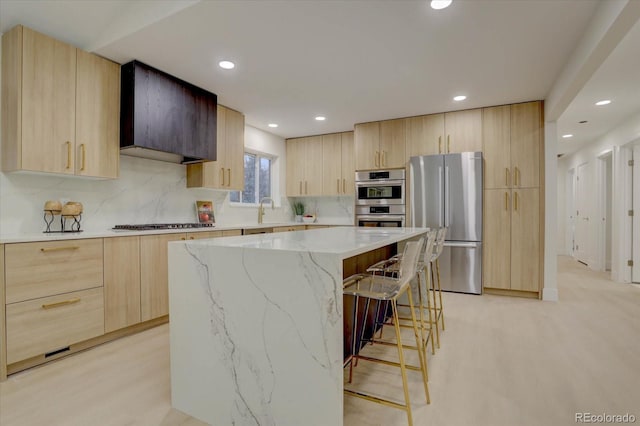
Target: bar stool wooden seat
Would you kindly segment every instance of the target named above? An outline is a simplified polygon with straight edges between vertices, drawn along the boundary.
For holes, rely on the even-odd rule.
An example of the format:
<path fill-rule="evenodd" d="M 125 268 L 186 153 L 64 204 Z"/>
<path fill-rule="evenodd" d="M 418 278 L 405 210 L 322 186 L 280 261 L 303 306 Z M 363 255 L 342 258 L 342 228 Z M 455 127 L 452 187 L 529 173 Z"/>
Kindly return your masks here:
<path fill-rule="evenodd" d="M 413 424 L 406 370 L 408 367 L 405 362 L 404 351 L 405 347 L 402 343 L 398 313 L 398 298 L 404 294 L 408 297 L 416 345 L 417 349 L 425 347 L 418 329 L 410 286 L 411 279 L 415 279 L 419 257 L 424 241 L 421 237 L 420 241 L 407 241 L 396 277 L 368 274 L 356 274 L 344 280 L 343 287 L 343 294 L 355 297 L 354 310 L 354 323 L 352 337 L 353 344 L 351 357 L 345 360 L 345 365 L 350 363 L 350 379 L 354 361 L 359 359 L 399 367 L 401 372 L 405 400 L 403 404 L 363 392 L 351 389 L 344 389 L 345 395 L 353 396 L 388 406 L 405 410 L 407 414 L 409 426 Z M 399 362 L 395 362 L 366 356 L 360 354 L 367 319 L 368 309 L 365 309 L 362 322 L 362 331 L 358 334 L 358 298 L 365 298 L 368 306 L 369 301 L 388 302 L 391 306 L 395 335 L 395 345 L 398 351 Z M 420 367 L 413 367 L 421 372 L 425 392 L 426 402 L 430 404 L 430 399 L 427 380 L 427 370 L 424 350 L 417 350 Z"/>

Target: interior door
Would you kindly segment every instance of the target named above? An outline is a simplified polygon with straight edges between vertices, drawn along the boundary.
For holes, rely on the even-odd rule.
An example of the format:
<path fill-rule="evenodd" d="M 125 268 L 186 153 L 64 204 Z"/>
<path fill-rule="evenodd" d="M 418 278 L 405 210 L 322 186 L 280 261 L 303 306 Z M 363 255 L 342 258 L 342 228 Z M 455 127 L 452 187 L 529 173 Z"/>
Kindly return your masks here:
<path fill-rule="evenodd" d="M 632 188 L 633 193 L 632 198 L 632 206 L 634 213 L 632 225 L 632 241 L 633 239 L 632 254 L 633 263 L 632 272 L 632 281 L 636 283 L 640 283 L 640 146 L 635 146 L 632 152 L 633 163 L 632 174 Z"/>
<path fill-rule="evenodd" d="M 590 242 L 589 227 L 589 213 L 588 204 L 590 195 L 589 180 L 588 182 L 589 163 L 584 163 L 578 166 L 576 173 L 576 203 L 575 240 L 574 254 L 576 259 L 582 263 L 589 264 L 590 260 L 589 251 Z"/>

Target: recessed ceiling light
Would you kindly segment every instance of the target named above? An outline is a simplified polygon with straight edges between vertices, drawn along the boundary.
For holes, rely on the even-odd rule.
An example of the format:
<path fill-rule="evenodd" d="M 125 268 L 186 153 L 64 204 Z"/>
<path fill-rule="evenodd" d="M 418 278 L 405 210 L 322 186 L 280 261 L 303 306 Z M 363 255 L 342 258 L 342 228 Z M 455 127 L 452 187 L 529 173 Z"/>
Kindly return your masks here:
<path fill-rule="evenodd" d="M 449 6 L 452 2 L 452 0 L 432 0 L 430 4 L 432 8 L 436 10 L 440 10 L 445 8 Z"/>
<path fill-rule="evenodd" d="M 466 96 L 462 95 L 458 95 L 453 98 L 454 101 L 462 101 L 466 99 Z"/>
<path fill-rule="evenodd" d="M 219 62 L 219 66 L 224 69 L 231 69 L 235 68 L 235 63 L 234 63 L 230 61 L 224 60 Z"/>
<path fill-rule="evenodd" d="M 561 136 L 564 138 L 569 138 L 573 137 L 573 134 L 566 134 Z"/>
<path fill-rule="evenodd" d="M 322 121 L 326 120 L 326 117 L 322 116 L 317 116 L 316 115 L 315 120 L 320 121 Z"/>
<path fill-rule="evenodd" d="M 600 106 L 607 105 L 611 103 L 611 100 L 602 100 L 597 102 L 596 101 L 595 105 Z"/>
<path fill-rule="evenodd" d="M 279 127 L 278 126 L 278 124 L 274 123 L 270 123 L 269 122 L 268 127 L 275 128 Z"/>

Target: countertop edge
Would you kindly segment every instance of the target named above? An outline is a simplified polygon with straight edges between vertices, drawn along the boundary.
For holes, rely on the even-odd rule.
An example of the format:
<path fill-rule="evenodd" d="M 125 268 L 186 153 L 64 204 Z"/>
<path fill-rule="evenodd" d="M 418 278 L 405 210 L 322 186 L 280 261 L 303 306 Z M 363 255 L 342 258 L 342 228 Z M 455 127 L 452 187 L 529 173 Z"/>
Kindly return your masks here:
<path fill-rule="evenodd" d="M 150 231 L 115 231 L 111 230 L 99 231 L 87 231 L 76 233 L 52 233 L 8 234 L 0 235 L 0 244 L 5 244 L 31 242 L 41 242 L 70 240 L 121 237 L 186 233 L 209 232 L 219 231 L 268 228 L 292 226 L 353 226 L 353 224 L 337 223 L 326 223 L 322 222 L 314 223 L 284 222 L 276 223 L 250 224 L 219 225 L 211 228 L 197 228 L 177 229 Z"/>

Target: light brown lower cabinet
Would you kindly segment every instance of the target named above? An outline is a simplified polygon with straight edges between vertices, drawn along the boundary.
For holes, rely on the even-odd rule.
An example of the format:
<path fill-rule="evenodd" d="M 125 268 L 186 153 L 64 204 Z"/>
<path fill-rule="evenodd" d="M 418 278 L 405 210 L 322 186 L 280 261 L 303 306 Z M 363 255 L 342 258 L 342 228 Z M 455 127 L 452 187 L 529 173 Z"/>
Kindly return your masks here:
<path fill-rule="evenodd" d="M 540 218 L 540 188 L 526 188 L 524 189 L 488 189 L 484 191 L 484 235 L 483 284 L 486 289 L 515 290 L 529 292 L 540 292 L 541 253 Z"/>
<path fill-rule="evenodd" d="M 172 241 L 186 240 L 186 234 L 162 234 L 158 235 L 140 236 L 140 245 L 141 307 L 141 320 L 144 321 L 150 320 L 161 316 L 168 315 L 169 311 L 168 294 L 168 243 Z"/>
<path fill-rule="evenodd" d="M 223 231 L 203 231 L 205 232 L 189 233 L 187 235 L 187 239 L 189 240 L 204 239 L 220 237 L 223 235 Z"/>
<path fill-rule="evenodd" d="M 126 237 L 104 238 L 104 284 L 105 306 L 105 329 L 106 333 L 133 325 L 141 322 L 141 302 L 140 247 L 140 237 L 136 236 Z"/>
<path fill-rule="evenodd" d="M 274 227 L 273 230 L 274 233 L 279 232 L 288 232 L 292 231 L 305 230 L 305 225 L 294 225 L 294 226 Z"/>
<path fill-rule="evenodd" d="M 7 360 L 9 364 L 35 356 L 66 348 L 72 344 L 104 334 L 104 310 L 103 287 L 68 293 L 11 304 L 6 306 L 7 336 Z"/>

